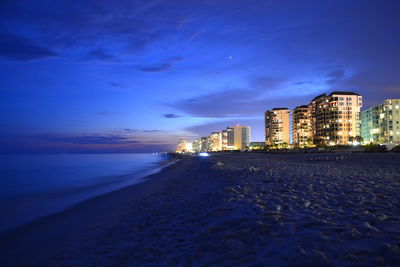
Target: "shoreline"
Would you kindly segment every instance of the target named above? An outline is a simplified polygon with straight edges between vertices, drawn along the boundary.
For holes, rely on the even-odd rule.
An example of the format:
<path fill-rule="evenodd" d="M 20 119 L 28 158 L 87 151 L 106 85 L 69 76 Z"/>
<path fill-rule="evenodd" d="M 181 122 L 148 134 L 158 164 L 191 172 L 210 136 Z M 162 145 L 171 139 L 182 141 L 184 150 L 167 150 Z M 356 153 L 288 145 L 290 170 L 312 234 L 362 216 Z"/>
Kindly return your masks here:
<path fill-rule="evenodd" d="M 28 265 L 39 266 L 58 265 L 176 265 L 209 264 L 213 265 L 270 264 L 280 265 L 295 264 L 381 264 L 392 265 L 400 259 L 400 247 L 396 238 L 400 233 L 400 167 L 398 163 L 400 155 L 392 154 L 350 154 L 346 160 L 329 159 L 313 160 L 311 155 L 289 155 L 238 153 L 219 153 L 206 158 L 189 157 L 146 178 L 144 182 L 117 190 L 84 202 L 61 213 L 49 216 L 1 237 L 2 262 L 7 266 Z"/>
<path fill-rule="evenodd" d="M 101 221 L 102 227 L 106 227 L 112 224 L 115 219 L 123 212 L 128 202 L 141 197 L 140 189 L 143 187 L 148 187 L 147 183 L 154 183 L 153 179 L 157 179 L 165 169 L 173 167 L 180 159 L 169 158 L 155 164 L 157 171 L 151 174 L 145 175 L 135 183 L 107 192 L 86 199 L 66 208 L 7 230 L 0 234 L 0 262 L 6 262 L 10 260 L 11 266 L 20 265 L 19 260 L 15 263 L 13 262 L 20 255 L 30 255 L 33 260 L 39 264 L 46 261 L 47 255 L 35 257 L 35 250 L 40 251 L 47 249 L 55 251 L 54 243 L 69 243 L 69 234 L 75 235 L 75 231 L 79 231 L 81 235 L 85 235 L 83 228 L 92 225 L 91 228 L 95 230 L 96 221 Z M 104 214 L 105 210 L 101 206 L 117 209 L 110 214 Z M 67 232 L 61 233 L 56 229 L 59 226 L 68 226 L 62 230 Z M 104 213 L 98 215 L 102 219 L 97 219 L 95 214 L 97 210 Z M 25 237 L 32 234 L 37 237 L 37 240 L 30 240 L 31 236 Z M 44 233 L 48 237 L 42 240 L 40 236 Z M 19 249 L 19 243 L 24 244 L 24 247 Z M 93 232 L 91 236 L 96 236 L 98 232 Z M 69 222 L 62 223 L 65 218 Z M 64 245 L 58 244 L 58 249 Z M 80 217 L 77 221 L 74 217 Z M 46 228 L 54 224 L 54 227 Z M 39 247 L 36 246 L 39 239 Z M 9 247 L 14 245 L 13 250 Z"/>
<path fill-rule="evenodd" d="M 14 203 L 21 205 L 25 203 L 42 201 L 38 207 L 40 207 L 35 214 L 18 220 L 10 220 L 2 224 L 0 230 L 0 237 L 10 231 L 28 224 L 45 217 L 62 212 L 93 198 L 139 183 L 143 182 L 147 176 L 160 172 L 166 167 L 174 163 L 178 160 L 170 156 L 167 156 L 159 161 L 155 162 L 148 166 L 144 166 L 139 169 L 128 171 L 124 173 L 117 173 L 113 175 L 98 176 L 93 178 L 97 179 L 96 183 L 85 185 L 65 187 L 66 188 L 58 188 L 53 191 L 46 191 L 21 197 L 21 200 L 8 203 L 9 208 Z M 48 203 L 54 201 L 58 204 L 51 204 L 46 208 L 45 199 Z M 10 216 L 17 214 L 15 210 Z"/>

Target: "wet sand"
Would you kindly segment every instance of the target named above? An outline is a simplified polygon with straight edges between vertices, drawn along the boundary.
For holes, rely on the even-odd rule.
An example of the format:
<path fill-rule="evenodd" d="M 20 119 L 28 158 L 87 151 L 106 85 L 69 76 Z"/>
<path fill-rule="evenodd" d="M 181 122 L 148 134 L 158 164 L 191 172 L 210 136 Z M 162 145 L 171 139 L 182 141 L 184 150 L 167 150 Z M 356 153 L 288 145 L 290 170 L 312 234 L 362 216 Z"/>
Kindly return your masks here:
<path fill-rule="evenodd" d="M 305 265 L 360 266 L 396 266 L 400 260 L 400 154 L 350 154 L 342 156 L 335 154 L 307 154 L 289 155 L 246 153 L 228 153 L 214 155 L 208 158 L 185 158 L 176 164 L 166 168 L 160 173 L 148 177 L 147 181 L 92 199 L 61 213 L 47 217 L 8 233 L 0 238 L 1 266 L 31 265 L 36 266 L 57 265 L 80 265 L 93 266 L 126 265 L 133 266 L 200 265 L 301 266 Z"/>

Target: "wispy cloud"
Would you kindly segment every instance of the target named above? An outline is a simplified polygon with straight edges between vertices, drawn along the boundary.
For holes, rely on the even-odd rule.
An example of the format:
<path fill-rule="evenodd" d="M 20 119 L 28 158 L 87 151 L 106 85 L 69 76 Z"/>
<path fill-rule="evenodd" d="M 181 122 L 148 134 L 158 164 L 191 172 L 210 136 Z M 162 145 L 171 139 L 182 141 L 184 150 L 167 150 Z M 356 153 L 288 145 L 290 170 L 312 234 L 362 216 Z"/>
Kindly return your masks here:
<path fill-rule="evenodd" d="M 124 89 L 128 87 L 124 85 L 124 84 L 116 82 L 109 82 L 109 85 L 113 87 L 119 88 L 123 88 Z"/>
<path fill-rule="evenodd" d="M 124 136 L 112 135 L 82 135 L 72 136 L 64 135 L 66 136 L 60 135 L 49 135 L 47 136 L 35 136 L 33 137 L 39 140 L 49 142 L 62 142 L 74 144 L 107 144 L 111 145 L 120 144 L 136 144 L 140 142 Z"/>
<path fill-rule="evenodd" d="M 172 65 L 169 63 L 161 63 L 163 64 L 153 66 L 141 67 L 138 68 L 138 70 L 145 72 L 160 72 L 165 71 L 171 68 Z"/>
<path fill-rule="evenodd" d="M 83 61 L 89 61 L 93 60 L 106 61 L 114 61 L 118 59 L 108 51 L 105 49 L 101 48 L 97 48 L 90 51 L 80 60 Z"/>
<path fill-rule="evenodd" d="M 146 133 L 150 133 L 161 132 L 161 130 L 153 129 L 155 130 L 142 130 L 142 132 Z"/>
<path fill-rule="evenodd" d="M 10 60 L 21 61 L 30 61 L 43 59 L 53 57 L 60 56 L 52 50 L 38 45 L 30 39 L 12 34 L 0 33 L 0 57 L 2 57 Z"/>
<path fill-rule="evenodd" d="M 180 116 L 175 114 L 169 113 L 167 114 L 163 114 L 163 117 L 166 118 L 177 118 L 182 116 Z"/>

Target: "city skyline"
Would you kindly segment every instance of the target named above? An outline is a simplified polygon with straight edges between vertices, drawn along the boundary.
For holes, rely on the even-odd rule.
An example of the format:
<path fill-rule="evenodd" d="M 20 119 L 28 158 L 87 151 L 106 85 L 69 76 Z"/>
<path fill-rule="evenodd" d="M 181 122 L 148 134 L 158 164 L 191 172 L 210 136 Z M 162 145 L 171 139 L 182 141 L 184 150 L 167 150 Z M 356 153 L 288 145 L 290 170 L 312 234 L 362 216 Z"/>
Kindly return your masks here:
<path fill-rule="evenodd" d="M 264 111 L 279 106 L 286 106 L 291 109 L 302 103 L 307 103 L 316 95 L 333 91 L 355 91 L 364 97 L 363 109 L 380 104 L 386 99 L 398 99 L 400 94 L 400 79 L 397 72 L 400 67 L 398 48 L 400 44 L 400 20 L 396 12 L 399 8 L 399 1 L 329 1 L 322 3 L 318 1 L 217 1 L 165 1 L 161 0 L 139 1 L 81 1 L 75 4 L 65 1 L 52 2 L 38 1 L 33 5 L 28 1 L 5 1 L 0 11 L 0 77 L 2 81 L 0 104 L 2 114 L 0 147 L 2 153 L 55 153 L 150 152 L 175 150 L 178 137 L 192 139 L 237 123 L 250 126 L 252 130 L 251 140 L 264 140 Z"/>

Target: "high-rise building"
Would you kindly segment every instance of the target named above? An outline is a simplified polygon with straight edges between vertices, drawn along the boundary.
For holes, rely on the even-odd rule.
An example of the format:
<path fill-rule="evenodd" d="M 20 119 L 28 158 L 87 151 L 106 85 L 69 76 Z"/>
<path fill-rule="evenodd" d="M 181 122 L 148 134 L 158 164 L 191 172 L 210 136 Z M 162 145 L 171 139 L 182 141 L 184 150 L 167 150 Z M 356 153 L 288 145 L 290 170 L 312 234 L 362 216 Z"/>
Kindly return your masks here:
<path fill-rule="evenodd" d="M 234 128 L 232 127 L 227 127 L 227 131 L 226 129 L 227 135 L 227 149 L 230 150 L 234 150 Z"/>
<path fill-rule="evenodd" d="M 211 137 L 209 136 L 205 136 L 207 137 L 201 137 L 201 147 L 200 151 L 202 152 L 206 152 L 210 151 L 211 145 Z"/>
<path fill-rule="evenodd" d="M 201 150 L 201 139 L 195 139 L 192 143 L 192 148 L 193 152 L 200 152 Z"/>
<path fill-rule="evenodd" d="M 312 121 L 313 129 L 313 140 L 314 144 L 339 145 L 348 145 L 357 141 L 360 137 L 360 110 L 362 106 L 362 98 L 359 94 L 352 92 L 341 92 L 335 91 L 328 95 L 324 94 L 315 97 L 311 102 Z"/>
<path fill-rule="evenodd" d="M 238 126 L 233 126 L 227 127 L 227 149 L 230 150 L 239 150 L 244 149 L 249 146 L 250 140 L 250 127 L 248 126 L 244 126 L 236 125 Z"/>
<path fill-rule="evenodd" d="M 383 104 L 371 107 L 368 109 L 362 112 L 361 117 L 362 121 L 361 125 L 361 132 L 364 144 L 365 143 L 396 144 L 400 144 L 400 99 L 386 99 Z"/>
<path fill-rule="evenodd" d="M 361 113 L 361 136 L 364 144 L 373 143 L 380 143 L 380 136 L 381 132 L 380 125 L 379 120 L 380 122 L 380 115 L 382 112 L 382 105 L 376 105 L 378 106 L 373 106 L 362 112 Z"/>
<path fill-rule="evenodd" d="M 177 146 L 176 152 L 179 153 L 189 152 L 187 150 L 187 140 L 185 139 L 179 139 Z"/>
<path fill-rule="evenodd" d="M 312 128 L 312 120 L 311 107 L 307 105 L 303 105 L 297 107 L 293 109 L 292 114 L 292 134 L 293 144 L 296 146 L 302 146 L 300 147 L 308 146 L 312 144 L 312 137 L 313 133 Z"/>
<path fill-rule="evenodd" d="M 265 137 L 266 145 L 279 145 L 290 144 L 290 112 L 288 108 L 273 108 L 275 109 L 265 111 Z"/>
<path fill-rule="evenodd" d="M 221 132 L 212 132 L 210 137 L 211 139 L 211 143 L 210 150 L 213 151 L 221 151 L 222 149 L 222 136 Z"/>
<path fill-rule="evenodd" d="M 222 130 L 221 133 L 221 150 L 223 151 L 228 150 L 227 145 L 228 147 L 228 134 L 227 130 Z"/>

